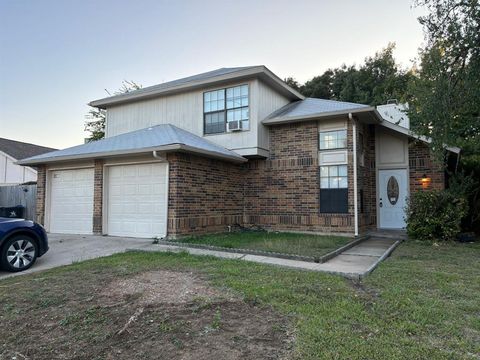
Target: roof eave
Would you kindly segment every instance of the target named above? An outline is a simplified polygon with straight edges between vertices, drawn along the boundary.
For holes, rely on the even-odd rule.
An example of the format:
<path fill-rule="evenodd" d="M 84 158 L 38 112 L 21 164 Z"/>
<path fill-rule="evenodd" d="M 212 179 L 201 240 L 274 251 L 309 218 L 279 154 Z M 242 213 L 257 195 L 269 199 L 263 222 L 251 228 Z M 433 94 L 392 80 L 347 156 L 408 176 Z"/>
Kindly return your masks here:
<path fill-rule="evenodd" d="M 14 164 L 26 166 L 39 165 L 60 162 L 82 160 L 88 160 L 98 158 L 114 157 L 124 155 L 136 155 L 156 151 L 163 152 L 182 151 L 200 154 L 213 158 L 238 163 L 242 163 L 248 160 L 239 155 L 238 156 L 234 155 L 231 156 L 222 154 L 214 151 L 210 151 L 182 144 L 170 144 L 168 145 L 151 147 L 147 148 L 102 152 L 77 155 L 73 155 L 59 156 L 50 158 L 38 159 L 26 159 L 18 161 Z"/>
<path fill-rule="evenodd" d="M 373 107 L 360 107 L 347 110 L 334 111 L 330 112 L 325 112 L 317 113 L 305 116 L 305 115 L 290 117 L 278 117 L 270 119 L 263 120 L 262 123 L 267 126 L 272 125 L 301 122 L 311 120 L 319 119 L 332 118 L 350 114 L 359 114 L 371 112 L 374 116 L 376 122 L 380 123 L 381 119 L 380 115 L 377 110 Z"/>
<path fill-rule="evenodd" d="M 199 80 L 164 89 L 154 89 L 150 91 L 138 93 L 133 92 L 95 100 L 87 104 L 90 106 L 105 109 L 110 106 L 136 101 L 137 100 L 169 95 L 195 89 L 207 85 L 211 85 L 237 79 L 242 79 L 252 77 L 263 77 L 263 80 L 270 80 L 277 89 L 287 95 L 292 99 L 302 100 L 306 98 L 297 91 L 286 84 L 277 76 L 264 66 L 258 66 L 249 69 L 241 70 L 240 71 L 213 77 L 209 79 Z"/>
<path fill-rule="evenodd" d="M 432 144 L 432 139 L 426 136 L 422 135 L 415 134 L 413 131 L 390 122 L 386 120 L 384 120 L 379 124 L 386 128 L 404 135 L 410 137 L 428 144 Z M 458 154 L 461 152 L 461 148 L 454 146 L 449 146 L 445 144 L 442 146 L 448 151 Z"/>

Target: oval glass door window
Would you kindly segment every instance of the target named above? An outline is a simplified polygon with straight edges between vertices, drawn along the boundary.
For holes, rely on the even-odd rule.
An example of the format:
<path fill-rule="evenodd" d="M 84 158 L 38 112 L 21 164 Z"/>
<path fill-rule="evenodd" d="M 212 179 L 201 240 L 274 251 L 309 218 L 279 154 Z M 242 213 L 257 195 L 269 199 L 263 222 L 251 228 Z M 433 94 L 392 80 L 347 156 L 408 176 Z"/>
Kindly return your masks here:
<path fill-rule="evenodd" d="M 387 186 L 387 196 L 389 201 L 391 205 L 395 205 L 397 202 L 399 198 L 399 185 L 397 179 L 393 176 L 391 176 L 388 181 Z"/>

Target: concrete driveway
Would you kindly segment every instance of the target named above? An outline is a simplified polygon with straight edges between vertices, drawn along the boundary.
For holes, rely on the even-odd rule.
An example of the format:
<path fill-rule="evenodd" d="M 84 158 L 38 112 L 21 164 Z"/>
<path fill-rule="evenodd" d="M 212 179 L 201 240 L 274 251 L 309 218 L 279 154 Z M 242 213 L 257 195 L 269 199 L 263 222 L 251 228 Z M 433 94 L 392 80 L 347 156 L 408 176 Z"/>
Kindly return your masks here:
<path fill-rule="evenodd" d="M 130 248 L 140 249 L 148 247 L 152 243 L 153 239 L 147 239 L 129 238 L 105 236 L 85 235 L 53 234 L 49 234 L 49 244 L 50 248 L 48 252 L 36 261 L 36 262 L 29 270 L 18 273 L 11 273 L 0 271 L 0 279 L 13 276 L 35 272 L 60 266 L 72 264 L 74 262 L 106 256 L 122 252 Z"/>

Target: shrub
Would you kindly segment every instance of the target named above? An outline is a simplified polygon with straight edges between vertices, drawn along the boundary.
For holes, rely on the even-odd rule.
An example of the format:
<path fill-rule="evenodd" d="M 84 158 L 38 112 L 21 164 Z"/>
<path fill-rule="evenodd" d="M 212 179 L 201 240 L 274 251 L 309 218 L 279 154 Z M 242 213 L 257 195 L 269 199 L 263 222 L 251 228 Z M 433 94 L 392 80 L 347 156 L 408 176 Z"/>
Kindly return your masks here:
<path fill-rule="evenodd" d="M 420 240 L 453 240 L 461 230 L 461 222 L 468 212 L 468 206 L 466 200 L 461 196 L 447 190 L 439 191 L 431 190 L 433 191 L 420 191 L 413 193 L 407 203 L 406 213 L 407 229 L 408 236 Z"/>

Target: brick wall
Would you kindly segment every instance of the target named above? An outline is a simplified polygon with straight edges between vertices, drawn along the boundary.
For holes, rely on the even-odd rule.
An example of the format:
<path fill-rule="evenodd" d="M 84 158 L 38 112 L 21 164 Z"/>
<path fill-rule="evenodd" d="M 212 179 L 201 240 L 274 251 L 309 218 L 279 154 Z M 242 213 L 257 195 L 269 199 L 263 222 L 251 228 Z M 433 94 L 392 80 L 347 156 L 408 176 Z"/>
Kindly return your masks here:
<path fill-rule="evenodd" d="M 170 178 L 169 183 L 168 233 L 172 236 L 186 234 L 225 231 L 229 225 L 241 224 L 243 219 L 243 187 L 242 166 L 234 164 L 193 155 L 180 153 L 170 153 L 168 157 Z"/>
<path fill-rule="evenodd" d="M 318 129 L 316 121 L 292 124 L 288 124 L 270 127 L 270 158 L 266 160 L 250 160 L 245 166 L 245 212 L 244 221 L 246 225 L 257 225 L 274 230 L 313 231 L 311 232 L 353 232 L 353 188 L 349 190 L 349 214 L 320 214 L 319 166 L 318 161 Z M 351 163 L 352 151 L 351 137 L 352 131 L 350 125 L 348 130 L 349 146 L 349 182 L 353 176 L 353 167 Z"/>
<path fill-rule="evenodd" d="M 318 129 L 315 121 L 281 125 L 270 127 L 271 156 L 268 160 L 252 159 L 247 163 L 240 165 L 189 154 L 177 153 L 168 154 L 170 178 L 169 188 L 168 233 L 173 236 L 178 235 L 225 231 L 229 225 L 241 224 L 248 225 L 259 225 L 268 229 L 321 232 L 353 233 L 353 147 L 351 122 L 348 123 L 348 171 L 349 181 L 347 214 L 320 214 L 319 164 L 318 153 Z M 358 190 L 363 192 L 363 210 L 359 214 L 360 233 L 376 226 L 375 126 L 359 124 L 358 130 L 363 136 L 363 143 L 358 142 L 358 154 L 363 144 L 364 164 L 358 163 Z M 431 179 L 429 189 L 443 189 L 445 180 L 443 168 L 434 161 L 426 144 L 412 141 L 409 146 L 410 170 L 410 188 L 412 192 L 423 188 L 420 180 L 424 174 Z M 103 161 L 95 160 L 93 233 L 102 233 Z M 46 172 L 45 166 L 39 166 L 37 185 L 37 221 L 43 225 L 45 218 L 45 194 Z"/>
<path fill-rule="evenodd" d="M 102 234 L 102 222 L 103 200 L 103 167 L 104 161 L 100 159 L 96 159 L 94 163 L 94 196 L 93 219 L 93 234 Z"/>
<path fill-rule="evenodd" d="M 45 225 L 45 199 L 46 177 L 46 165 L 41 165 L 37 167 L 37 182 L 36 205 L 36 222 Z"/>
<path fill-rule="evenodd" d="M 409 171 L 410 193 L 421 190 L 432 189 L 441 190 L 445 188 L 445 171 L 442 164 L 435 160 L 427 144 L 423 142 L 410 140 L 409 145 Z M 430 181 L 423 186 L 421 180 L 425 174 Z"/>

